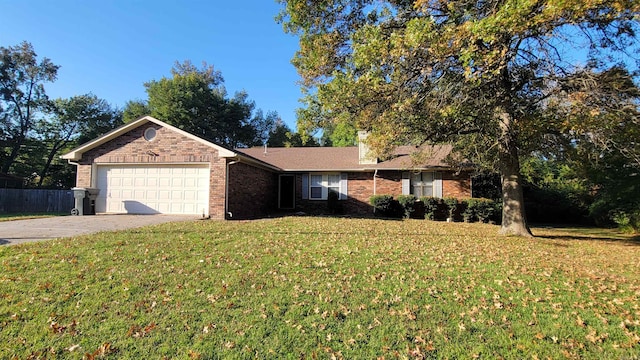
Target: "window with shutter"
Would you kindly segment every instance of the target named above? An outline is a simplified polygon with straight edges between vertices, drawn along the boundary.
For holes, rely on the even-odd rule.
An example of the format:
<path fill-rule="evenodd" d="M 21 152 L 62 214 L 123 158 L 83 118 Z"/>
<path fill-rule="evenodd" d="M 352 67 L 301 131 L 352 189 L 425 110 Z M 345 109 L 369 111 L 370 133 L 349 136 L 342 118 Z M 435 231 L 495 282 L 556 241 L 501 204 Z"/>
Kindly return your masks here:
<path fill-rule="evenodd" d="M 346 199 L 347 180 L 345 174 L 337 173 L 308 173 L 309 180 L 308 189 L 309 199 L 314 200 L 327 200 L 329 192 L 334 192 L 338 194 L 338 198 L 342 200 Z M 303 182 L 303 188 L 304 186 L 304 180 Z"/>
<path fill-rule="evenodd" d="M 428 172 L 417 172 L 411 174 L 410 185 L 411 189 L 411 193 L 417 197 L 442 197 L 442 180 L 440 173 Z"/>

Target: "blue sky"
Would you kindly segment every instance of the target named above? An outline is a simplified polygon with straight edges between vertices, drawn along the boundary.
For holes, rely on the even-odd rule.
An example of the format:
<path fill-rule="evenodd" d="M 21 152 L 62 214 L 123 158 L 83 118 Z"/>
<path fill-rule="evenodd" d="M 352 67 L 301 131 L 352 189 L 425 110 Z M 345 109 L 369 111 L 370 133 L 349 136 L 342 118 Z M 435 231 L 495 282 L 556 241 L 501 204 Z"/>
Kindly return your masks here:
<path fill-rule="evenodd" d="M 147 98 L 143 84 L 148 81 L 170 76 L 170 69 L 176 61 L 191 60 L 197 67 L 204 61 L 221 71 L 229 94 L 245 89 L 258 108 L 266 111 L 275 110 L 291 128 L 295 130 L 295 109 L 300 106 L 298 100 L 301 96 L 297 73 L 290 61 L 298 47 L 297 38 L 284 32 L 274 19 L 281 7 L 273 0 L 224 1 L 112 0 L 93 1 L 73 0 L 0 0 L 0 46 L 14 46 L 25 40 L 32 43 L 39 57 L 47 57 L 61 67 L 56 82 L 45 85 L 50 98 L 69 97 L 90 92 L 116 106 L 123 107 L 126 101 Z"/>

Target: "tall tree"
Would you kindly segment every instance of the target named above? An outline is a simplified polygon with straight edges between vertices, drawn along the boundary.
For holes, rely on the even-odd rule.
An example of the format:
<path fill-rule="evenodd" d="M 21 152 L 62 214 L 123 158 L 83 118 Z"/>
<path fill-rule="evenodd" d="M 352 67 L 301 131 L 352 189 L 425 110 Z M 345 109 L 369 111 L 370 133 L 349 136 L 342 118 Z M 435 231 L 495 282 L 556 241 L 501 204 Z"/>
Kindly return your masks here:
<path fill-rule="evenodd" d="M 323 129 L 321 140 L 323 146 L 344 147 L 357 145 L 358 138 L 356 129 L 352 122 L 346 121 L 341 121 L 337 122 L 328 123 Z"/>
<path fill-rule="evenodd" d="M 113 108 L 105 101 L 92 94 L 86 94 L 65 99 L 57 99 L 52 102 L 51 115 L 39 121 L 36 127 L 36 138 L 46 150 L 46 154 L 38 171 L 38 187 L 42 187 L 49 174 L 51 166 L 61 151 L 69 147 L 81 144 L 112 130 L 123 123 L 121 111 Z M 58 179 L 49 179 L 49 184 L 64 183 Z"/>
<path fill-rule="evenodd" d="M 314 137 L 307 136 L 303 137 L 297 132 L 293 131 L 278 117 L 269 133 L 269 135 L 266 145 L 273 147 L 315 147 L 319 145 Z"/>
<path fill-rule="evenodd" d="M 248 100 L 247 92 L 239 92 L 229 99 L 223 84 L 223 77 L 213 66 L 203 63 L 202 68 L 198 68 L 188 61 L 177 63 L 172 70 L 172 77 L 148 82 L 145 86 L 149 97 L 147 105 L 151 115 L 189 132 L 208 140 L 230 148 L 250 146 L 261 144 L 261 122 L 268 121 L 264 116 L 254 117 L 255 104 Z M 144 109 L 136 103 L 129 107 L 133 110 L 134 105 L 137 110 Z"/>
<path fill-rule="evenodd" d="M 569 154 L 578 165 L 574 167 L 581 170 L 595 192 L 595 201 L 590 207 L 591 216 L 598 222 L 613 221 L 623 228 L 629 227 L 635 231 L 640 233 L 640 88 L 633 81 L 631 75 L 622 67 L 614 67 L 605 71 L 595 71 L 583 70 L 557 84 L 562 90 L 560 95 L 550 101 L 549 106 L 554 109 L 554 113 L 569 126 L 571 137 Z"/>
<path fill-rule="evenodd" d="M 123 122 L 128 123 L 146 115 L 149 115 L 151 112 L 146 102 L 142 100 L 131 100 L 126 103 L 123 112 Z"/>
<path fill-rule="evenodd" d="M 282 122 L 282 121 L 276 111 L 268 111 L 265 115 L 261 109 L 256 110 L 251 122 L 251 127 L 255 129 L 256 136 L 255 138 L 254 145 L 262 145 L 266 144 L 270 139 L 271 134 L 273 130 L 278 126 L 276 125 Z"/>
<path fill-rule="evenodd" d="M 558 117 L 547 116 L 547 101 L 557 88 L 554 84 L 580 70 L 570 62 L 576 57 L 576 48 L 586 45 L 590 59 L 595 60 L 639 46 L 636 37 L 640 4 L 635 0 L 495 0 L 480 1 L 458 0 L 329 0 L 325 1 L 279 0 L 285 5 L 280 17 L 286 31 L 299 34 L 300 49 L 293 60 L 312 99 L 317 99 L 323 115 L 311 119 L 351 119 L 357 128 L 371 131 L 369 146 L 383 156 L 399 143 L 453 142 L 461 155 L 500 172 L 502 180 L 503 208 L 501 233 L 531 236 L 524 211 L 520 162 L 521 155 L 540 148 L 542 143 L 553 144 L 554 137 L 568 129 Z M 606 67 L 609 62 L 594 62 Z"/>
<path fill-rule="evenodd" d="M 42 83 L 55 81 L 59 66 L 53 64 L 48 58 L 44 58 L 39 61 L 32 45 L 26 41 L 16 46 L 0 47 L 0 139 L 3 143 L 0 172 L 8 173 L 18 156 L 29 134 L 33 129 L 37 118 L 49 102 Z"/>

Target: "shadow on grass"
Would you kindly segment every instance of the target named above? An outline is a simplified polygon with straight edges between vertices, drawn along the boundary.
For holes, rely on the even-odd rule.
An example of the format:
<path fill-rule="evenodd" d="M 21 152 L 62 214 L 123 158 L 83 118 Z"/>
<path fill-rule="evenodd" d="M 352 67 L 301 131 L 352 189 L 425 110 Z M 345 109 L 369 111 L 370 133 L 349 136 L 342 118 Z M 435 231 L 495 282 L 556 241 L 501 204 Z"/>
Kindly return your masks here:
<path fill-rule="evenodd" d="M 640 235 L 636 235 L 620 233 L 615 229 L 603 228 L 585 227 L 575 226 L 577 227 L 555 226 L 552 225 L 548 226 L 540 226 L 533 230 L 535 238 L 550 240 L 577 241 L 596 241 L 622 243 L 632 246 L 640 246 Z M 550 230 L 561 234 L 545 234 L 544 230 Z M 542 234 L 538 234 L 542 231 Z"/>

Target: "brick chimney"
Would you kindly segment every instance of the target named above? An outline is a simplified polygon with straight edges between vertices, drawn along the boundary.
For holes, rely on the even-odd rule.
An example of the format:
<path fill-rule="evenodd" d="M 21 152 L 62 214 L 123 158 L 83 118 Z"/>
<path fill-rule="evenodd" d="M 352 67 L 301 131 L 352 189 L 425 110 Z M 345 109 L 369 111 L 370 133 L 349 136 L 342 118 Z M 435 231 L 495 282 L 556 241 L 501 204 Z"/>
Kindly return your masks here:
<path fill-rule="evenodd" d="M 366 131 L 359 130 L 358 133 L 358 137 L 359 159 L 359 164 L 377 164 L 378 160 L 377 158 L 373 158 L 370 154 L 369 146 L 366 144 L 366 140 L 369 135 L 370 134 Z"/>

